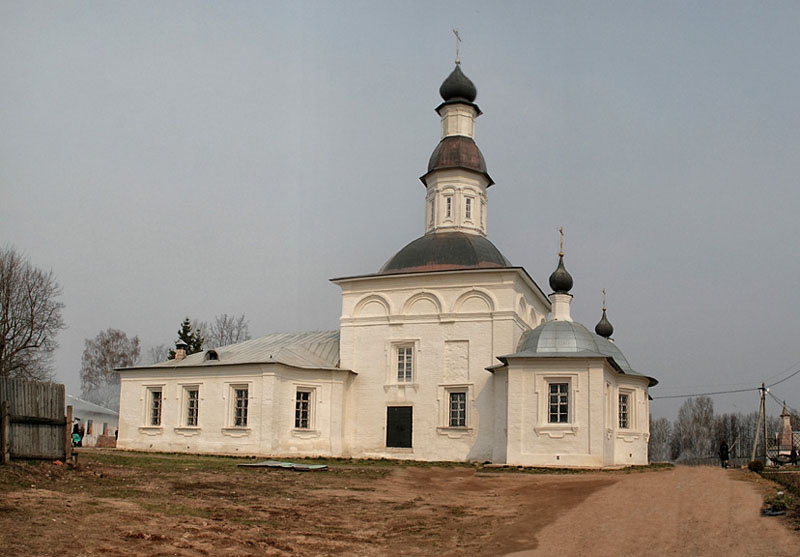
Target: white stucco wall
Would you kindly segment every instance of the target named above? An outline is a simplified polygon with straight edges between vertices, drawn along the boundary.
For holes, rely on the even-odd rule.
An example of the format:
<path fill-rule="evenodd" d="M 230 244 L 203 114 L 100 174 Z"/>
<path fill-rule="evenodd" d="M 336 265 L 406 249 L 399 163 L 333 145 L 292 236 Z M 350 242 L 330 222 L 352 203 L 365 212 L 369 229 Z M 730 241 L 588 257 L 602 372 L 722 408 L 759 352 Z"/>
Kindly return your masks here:
<path fill-rule="evenodd" d="M 225 454 L 268 455 L 306 455 L 310 456 L 340 454 L 342 449 L 342 425 L 345 386 L 351 374 L 347 371 L 301 370 L 278 364 L 253 364 L 249 365 L 223 365 L 176 368 L 143 368 L 121 371 L 120 417 L 118 447 L 126 449 Z M 298 389 L 311 391 L 312 420 L 309 429 L 294 428 L 295 398 Z M 247 427 L 236 427 L 233 422 L 232 388 L 247 385 L 248 393 Z M 148 389 L 162 389 L 161 425 L 149 425 Z M 198 389 L 199 405 L 197 426 L 186 426 L 186 389 Z"/>
<path fill-rule="evenodd" d="M 495 441 L 493 376 L 484 368 L 496 364 L 495 355 L 513 352 L 522 333 L 544 316 L 549 309 L 545 299 L 519 269 L 461 272 L 420 273 L 397 276 L 377 276 L 338 280 L 343 292 L 340 355 L 342 366 L 356 370 L 358 375 L 347 394 L 346 452 L 352 456 L 402 458 L 428 460 L 487 460 L 492 458 Z M 412 406 L 413 431 L 411 448 L 390 448 L 386 446 L 386 419 L 388 406 Z M 450 428 L 447 421 L 450 389 L 467 391 L 467 427 Z M 408 383 L 398 383 L 396 376 L 397 345 L 409 345 L 414 347 L 414 379 Z"/>
<path fill-rule="evenodd" d="M 647 379 L 618 373 L 604 358 L 519 358 L 509 362 L 507 369 L 498 370 L 495 374 L 500 378 L 507 374 L 508 405 L 506 420 L 508 435 L 505 463 L 519 465 L 593 467 L 616 465 L 647 465 L 647 444 L 649 427 L 647 413 Z M 569 387 L 569 419 L 567 423 L 548 424 L 549 383 L 567 383 Z M 620 429 L 618 418 L 618 395 L 621 390 L 631 396 L 632 412 L 629 428 Z"/>

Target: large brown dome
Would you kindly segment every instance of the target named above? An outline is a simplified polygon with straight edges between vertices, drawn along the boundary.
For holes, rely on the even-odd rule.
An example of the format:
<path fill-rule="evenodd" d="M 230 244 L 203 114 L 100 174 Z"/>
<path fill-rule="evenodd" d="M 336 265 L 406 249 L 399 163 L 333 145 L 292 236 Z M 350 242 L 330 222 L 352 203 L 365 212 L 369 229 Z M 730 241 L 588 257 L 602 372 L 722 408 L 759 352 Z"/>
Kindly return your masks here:
<path fill-rule="evenodd" d="M 482 236 L 460 232 L 443 232 L 427 234 L 411 242 L 394 255 L 380 270 L 378 274 L 389 274 L 468 269 L 499 268 L 511 267 L 511 264 L 489 240 Z"/>

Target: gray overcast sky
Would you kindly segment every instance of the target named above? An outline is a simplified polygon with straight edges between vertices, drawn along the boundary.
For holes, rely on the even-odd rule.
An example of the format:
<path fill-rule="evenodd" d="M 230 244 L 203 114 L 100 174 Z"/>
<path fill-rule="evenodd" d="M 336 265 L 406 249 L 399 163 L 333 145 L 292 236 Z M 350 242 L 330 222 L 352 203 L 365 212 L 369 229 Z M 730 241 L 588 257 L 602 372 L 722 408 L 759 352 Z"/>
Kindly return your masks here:
<path fill-rule="evenodd" d="M 340 311 L 339 290 L 328 278 L 374 272 L 398 249 L 424 232 L 424 188 L 418 180 L 439 137 L 438 87 L 454 66 L 453 26 L 460 28 L 462 69 L 478 86 L 477 140 L 496 184 L 489 190 L 488 236 L 514 264 L 524 266 L 544 289 L 557 262 L 558 226 L 566 227 L 566 265 L 575 279 L 572 316 L 592 328 L 600 316 L 601 288 L 607 288 L 609 313 L 618 343 L 634 367 L 661 380 L 653 396 L 742 387 L 781 379 L 799 367 L 800 176 L 800 3 L 794 2 L 392 2 L 1 2 L 0 9 L 0 241 L 26 253 L 37 267 L 52 268 L 63 287 L 67 329 L 60 334 L 56 377 L 77 393 L 83 341 L 111 326 L 139 336 L 144 346 L 173 342 L 183 316 L 207 320 L 220 313 L 246 313 L 254 336 L 271 332 L 337 328 Z M 717 411 L 756 411 L 757 393 L 714 398 Z M 800 374 L 772 389 L 796 408 L 800 406 Z M 674 417 L 681 401 L 655 400 L 653 414 Z"/>

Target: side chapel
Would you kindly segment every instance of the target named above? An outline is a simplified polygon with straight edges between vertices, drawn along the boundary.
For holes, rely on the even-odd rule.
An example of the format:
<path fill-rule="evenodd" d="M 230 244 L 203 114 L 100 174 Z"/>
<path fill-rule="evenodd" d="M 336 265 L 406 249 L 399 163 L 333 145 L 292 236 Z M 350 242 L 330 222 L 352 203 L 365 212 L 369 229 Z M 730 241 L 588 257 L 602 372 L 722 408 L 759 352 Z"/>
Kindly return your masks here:
<path fill-rule="evenodd" d="M 179 345 L 175 359 L 154 365 L 120 369 L 121 385 L 118 447 L 126 449 L 197 453 L 264 455 L 279 457 L 318 456 L 454 461 L 472 460 L 530 466 L 594 467 L 648 464 L 649 391 L 658 381 L 633 370 L 612 338 L 613 329 L 604 312 L 593 332 L 571 318 L 572 278 L 565 268 L 563 247 L 546 295 L 523 267 L 512 265 L 486 236 L 487 189 L 494 184 L 474 137 L 476 118 L 483 113 L 475 102 L 477 89 L 458 64 L 440 87 L 441 142 L 435 147 L 421 180 L 425 187 L 425 233 L 398 251 L 374 274 L 332 279 L 342 290 L 340 330 L 271 335 L 186 356 Z"/>

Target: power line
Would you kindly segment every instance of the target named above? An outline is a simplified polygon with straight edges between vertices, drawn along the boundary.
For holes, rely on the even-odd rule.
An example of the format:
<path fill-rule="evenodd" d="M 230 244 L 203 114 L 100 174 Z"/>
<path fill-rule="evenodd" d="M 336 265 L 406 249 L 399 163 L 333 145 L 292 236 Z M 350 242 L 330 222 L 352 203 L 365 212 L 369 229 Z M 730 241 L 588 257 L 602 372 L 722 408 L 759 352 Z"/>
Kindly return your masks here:
<path fill-rule="evenodd" d="M 699 396 L 707 396 L 738 393 L 754 391 L 757 391 L 761 388 L 749 388 L 745 389 L 727 390 L 722 391 L 708 392 L 687 394 L 656 396 L 652 397 L 653 400 L 662 399 L 689 398 Z M 776 382 L 766 385 L 767 389 L 784 382 L 800 373 L 800 368 L 786 377 Z M 776 399 L 777 401 L 782 403 L 780 400 Z"/>
<path fill-rule="evenodd" d="M 800 369 L 798 369 L 788 376 L 781 380 L 773 383 L 769 385 L 766 386 L 768 387 L 772 387 L 781 383 L 793 377 L 798 374 L 800 374 Z"/>
<path fill-rule="evenodd" d="M 746 388 L 748 389 L 728 390 L 724 391 L 708 392 L 701 393 L 683 394 L 677 395 L 657 396 L 653 397 L 652 396 L 653 400 L 660 399 L 688 398 L 692 397 L 701 396 L 708 396 L 725 394 L 740 393 L 745 392 L 758 391 L 758 388 Z"/>

